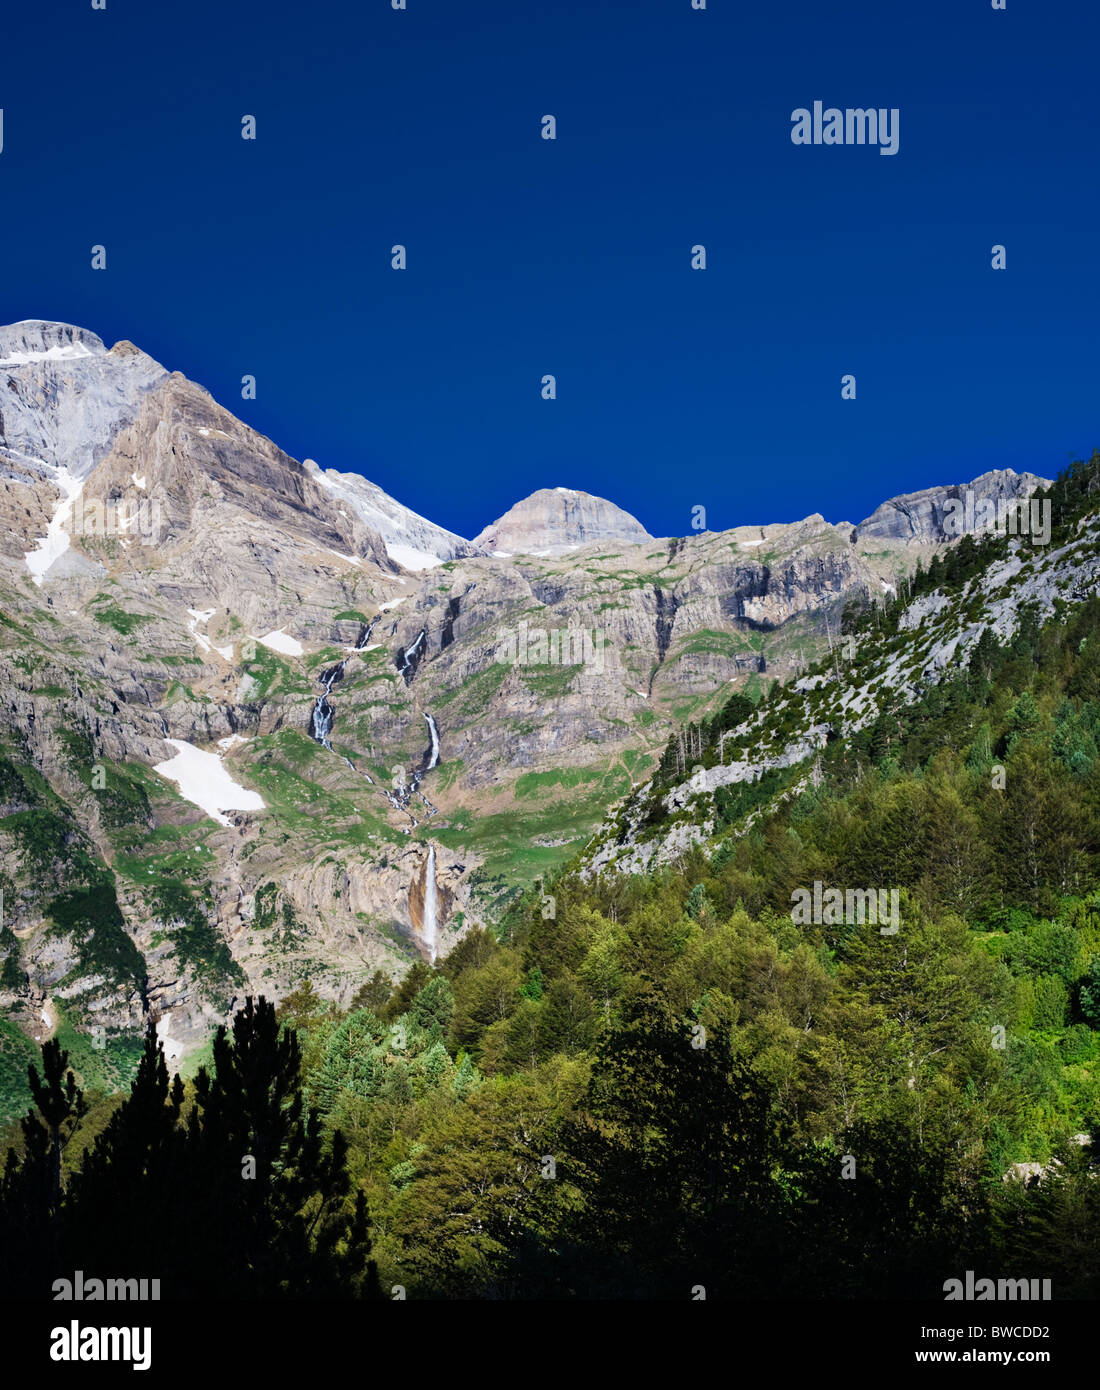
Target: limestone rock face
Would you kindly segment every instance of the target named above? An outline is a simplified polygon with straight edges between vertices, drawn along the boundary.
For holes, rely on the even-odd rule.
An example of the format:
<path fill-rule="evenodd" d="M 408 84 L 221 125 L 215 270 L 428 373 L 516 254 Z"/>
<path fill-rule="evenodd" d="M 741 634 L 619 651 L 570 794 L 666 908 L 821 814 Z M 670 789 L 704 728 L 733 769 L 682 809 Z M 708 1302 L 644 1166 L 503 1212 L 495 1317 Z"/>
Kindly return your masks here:
<path fill-rule="evenodd" d="M 31 321 L 0 328 L 0 379 L 4 382 L 0 443 L 6 470 L 27 477 L 48 477 L 61 466 L 83 478 L 106 453 L 121 424 L 135 417 L 143 395 L 167 376 L 164 368 L 128 343 L 119 343 L 110 352 L 96 335 L 74 326 L 40 321 Z"/>
<path fill-rule="evenodd" d="M 378 536 L 353 515 L 348 515 L 299 463 L 218 406 L 204 390 L 175 373 L 144 396 L 137 417 L 118 432 L 107 456 L 86 482 L 73 512 L 80 525 L 73 545 L 108 566 L 152 576 L 162 591 L 182 594 L 197 581 L 203 588 L 230 589 L 244 608 L 259 612 L 273 572 L 312 583 L 316 560 L 340 569 L 364 560 L 389 573 L 395 570 Z M 101 540 L 96 502 L 110 524 Z"/>
<path fill-rule="evenodd" d="M 97 335 L 71 325 L 32 320 L 0 328 L 0 565 L 7 561 L 26 572 L 22 556 L 46 536 L 58 502 L 79 489 L 80 483 L 109 450 L 119 429 L 137 416 L 144 395 L 167 376 L 164 368 L 128 343 L 119 343 L 109 352 Z M 69 557 L 63 567 L 91 572 L 93 567 Z M 68 546 L 60 541 L 52 548 L 58 557 Z"/>
<path fill-rule="evenodd" d="M 502 517 L 484 530 L 474 541 L 475 546 L 490 553 L 535 553 L 556 554 L 595 542 L 618 541 L 637 543 L 652 539 L 636 519 L 613 503 L 581 491 L 559 487 L 541 489 L 516 504 Z"/>
<path fill-rule="evenodd" d="M 967 484 L 931 488 L 893 498 L 881 504 L 856 530 L 859 540 L 868 544 L 877 539 L 912 545 L 942 544 L 961 533 L 946 524 L 953 517 L 965 518 L 968 495 L 975 513 L 980 503 L 987 502 L 1002 506 L 1016 499 L 1029 497 L 1036 489 L 1050 487 L 1051 481 L 1031 473 L 1017 474 L 1013 469 L 989 471 Z"/>

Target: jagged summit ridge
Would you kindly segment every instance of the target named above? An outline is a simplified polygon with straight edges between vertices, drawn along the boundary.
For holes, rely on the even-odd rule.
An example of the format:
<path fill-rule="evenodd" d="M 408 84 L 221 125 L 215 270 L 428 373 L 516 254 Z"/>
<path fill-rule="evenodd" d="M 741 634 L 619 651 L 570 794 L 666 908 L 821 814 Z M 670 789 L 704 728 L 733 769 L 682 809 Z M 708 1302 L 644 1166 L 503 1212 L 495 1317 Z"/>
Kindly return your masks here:
<path fill-rule="evenodd" d="M 318 483 L 348 506 L 364 524 L 382 538 L 390 558 L 410 570 L 429 569 L 447 560 L 473 554 L 473 548 L 466 540 L 412 511 L 359 473 L 340 473 L 333 469 L 322 470 L 313 459 L 305 459 L 302 467 Z"/>

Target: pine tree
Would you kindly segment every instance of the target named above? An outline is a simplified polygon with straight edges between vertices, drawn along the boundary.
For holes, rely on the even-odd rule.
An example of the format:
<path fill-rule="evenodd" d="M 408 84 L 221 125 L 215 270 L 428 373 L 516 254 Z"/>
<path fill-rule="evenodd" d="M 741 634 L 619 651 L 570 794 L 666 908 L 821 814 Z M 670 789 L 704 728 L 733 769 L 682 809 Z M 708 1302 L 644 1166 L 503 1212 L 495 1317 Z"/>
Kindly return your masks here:
<path fill-rule="evenodd" d="M 354 1012 L 337 1027 L 328 1041 L 322 1062 L 311 1083 L 310 1097 L 327 1117 L 332 1111 L 342 1091 L 364 1099 L 370 1099 L 379 1093 L 385 1078 L 384 1050 L 389 1029 L 370 1010 L 362 1009 Z"/>
<path fill-rule="evenodd" d="M 685 912 L 694 920 L 699 920 L 710 905 L 704 883 L 697 883 L 692 889 L 685 904 Z"/>
<path fill-rule="evenodd" d="M 1081 1014 L 1092 1028 L 1100 1030 L 1100 955 L 1093 955 L 1089 962 L 1088 971 L 1081 984 L 1079 997 Z"/>
<path fill-rule="evenodd" d="M 429 1031 L 434 1023 L 443 1033 L 448 1029 L 454 1010 L 454 998 L 450 983 L 446 977 L 440 974 L 432 977 L 418 992 L 412 1003 L 409 1013 L 418 1026 Z"/>
<path fill-rule="evenodd" d="M 459 1063 L 452 1082 L 452 1087 L 456 1096 L 461 1099 L 465 1097 L 472 1088 L 480 1082 L 480 1076 L 469 1054 L 464 1052 Z"/>
<path fill-rule="evenodd" d="M 983 722 L 976 732 L 967 760 L 968 769 L 981 776 L 986 775 L 993 763 L 993 752 L 991 728 L 988 722 Z"/>
<path fill-rule="evenodd" d="M 384 1021 L 391 1022 L 407 1012 L 416 996 L 432 977 L 432 970 L 423 960 L 416 960 L 379 1014 Z"/>
<path fill-rule="evenodd" d="M 429 1085 L 434 1087 L 442 1080 L 453 1065 L 442 1041 L 435 1041 L 423 1055 L 419 1063 L 421 1070 Z"/>
<path fill-rule="evenodd" d="M 61 1203 L 61 1161 L 62 1149 L 87 1108 L 83 1095 L 68 1064 L 69 1054 L 61 1050 L 60 1044 L 56 1038 L 45 1042 L 42 1051 L 43 1072 L 41 1078 L 33 1064 L 28 1067 L 28 1077 L 31 1094 L 49 1133 L 49 1170 L 48 1204 L 50 1212 L 56 1214 Z M 29 1111 L 23 1122 L 24 1136 L 30 1144 L 31 1131 L 37 1127 L 38 1119 Z"/>
<path fill-rule="evenodd" d="M 186 1202 L 197 1232 L 190 1263 L 193 1293 L 201 1288 L 224 1297 L 347 1296 L 360 1280 L 368 1293 L 377 1293 L 363 1204 L 358 1197 L 349 1216 L 350 1184 L 346 1169 L 346 1140 L 335 1130 L 325 1151 L 319 1111 L 303 1113 L 298 1040 L 292 1029 L 280 1030 L 272 1004 L 249 997 L 234 1019 L 232 1041 L 223 1026 L 214 1038 L 214 1073 L 201 1069 L 195 1080 L 196 1103 L 188 1125 Z"/>
<path fill-rule="evenodd" d="M 173 1196 L 181 1180 L 184 1134 L 179 1122 L 185 1089 L 177 1075 L 170 1086 L 167 1068 L 153 1022 L 148 1025 L 143 1053 L 128 1097 L 112 1116 L 69 1186 L 69 1246 L 77 1266 L 83 1261 L 93 1267 L 126 1270 L 131 1277 L 160 1274 L 159 1268 L 150 1268 L 149 1232 L 154 1229 L 169 1247 L 187 1236 L 187 1218 L 176 1210 Z"/>

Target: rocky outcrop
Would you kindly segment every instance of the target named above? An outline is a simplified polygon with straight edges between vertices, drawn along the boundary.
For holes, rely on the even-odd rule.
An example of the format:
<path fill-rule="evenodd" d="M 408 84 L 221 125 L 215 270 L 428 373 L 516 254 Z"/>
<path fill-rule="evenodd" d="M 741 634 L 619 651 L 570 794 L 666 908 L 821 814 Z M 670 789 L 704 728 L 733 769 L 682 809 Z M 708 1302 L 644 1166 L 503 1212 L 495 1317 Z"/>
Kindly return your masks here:
<path fill-rule="evenodd" d="M 930 545 L 946 543 L 963 534 L 954 518 L 967 518 L 967 502 L 976 516 L 980 504 L 989 503 L 996 508 L 1016 499 L 1029 497 L 1037 488 L 1050 488 L 1050 481 L 1031 473 L 1018 474 L 1010 469 L 988 471 L 968 484 L 936 487 L 898 496 L 883 503 L 865 520 L 855 528 L 854 539 L 865 544 L 875 541 L 885 541 L 910 545 Z"/>
<path fill-rule="evenodd" d="M 558 487 L 539 490 L 517 503 L 502 517 L 482 531 L 472 544 L 483 551 L 508 554 L 523 553 L 554 554 L 598 542 L 642 543 L 652 539 L 636 519 L 615 504 L 581 491 Z"/>
<path fill-rule="evenodd" d="M 123 573 L 142 572 L 164 593 L 184 593 L 198 578 L 204 588 L 260 596 L 269 588 L 273 571 L 288 579 L 311 580 L 309 557 L 352 563 L 365 560 L 390 573 L 394 568 L 379 537 L 355 516 L 347 516 L 301 465 L 217 405 L 204 390 L 175 373 L 145 396 L 136 419 L 119 431 L 107 456 L 86 482 L 74 511 L 81 521 L 74 547 Z M 102 535 L 96 524 L 101 513 L 107 522 Z"/>

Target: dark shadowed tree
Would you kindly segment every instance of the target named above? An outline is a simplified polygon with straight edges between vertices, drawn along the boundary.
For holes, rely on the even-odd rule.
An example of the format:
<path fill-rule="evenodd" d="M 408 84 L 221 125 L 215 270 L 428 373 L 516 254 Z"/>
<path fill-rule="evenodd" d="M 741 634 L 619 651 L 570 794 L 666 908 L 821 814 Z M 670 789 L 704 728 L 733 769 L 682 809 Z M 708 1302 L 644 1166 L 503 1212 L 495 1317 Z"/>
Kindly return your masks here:
<path fill-rule="evenodd" d="M 57 1267 L 65 1217 L 61 1179 L 61 1155 L 88 1107 L 68 1065 L 69 1055 L 55 1038 L 42 1045 L 42 1075 L 32 1063 L 28 1068 L 29 1087 L 36 1106 L 22 1119 L 23 1154 L 21 1160 L 9 1149 L 0 1189 L 0 1292 L 8 1296 L 44 1296 Z"/>

